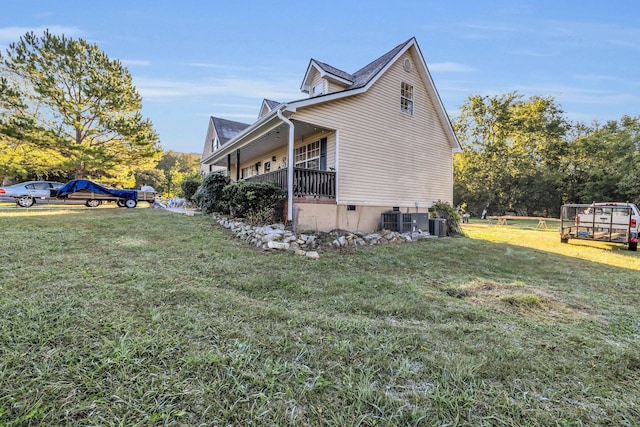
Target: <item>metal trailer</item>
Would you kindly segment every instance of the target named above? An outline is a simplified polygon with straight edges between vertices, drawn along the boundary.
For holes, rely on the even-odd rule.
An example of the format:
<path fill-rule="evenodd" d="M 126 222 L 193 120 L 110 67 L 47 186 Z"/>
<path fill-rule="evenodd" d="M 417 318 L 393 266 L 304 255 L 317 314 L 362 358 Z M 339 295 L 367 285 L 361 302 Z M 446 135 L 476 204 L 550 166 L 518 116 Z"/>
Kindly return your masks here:
<path fill-rule="evenodd" d="M 104 202 L 116 202 L 118 207 L 123 207 L 132 208 L 136 207 L 138 202 L 145 201 L 151 204 L 155 203 L 155 197 L 156 193 L 137 190 L 130 190 L 137 192 L 137 199 L 133 198 L 118 197 L 113 195 L 90 191 L 88 190 L 82 189 L 64 196 L 66 199 L 77 200 L 85 200 L 85 205 L 89 207 L 94 207 L 98 206 Z"/>
<path fill-rule="evenodd" d="M 638 232 L 633 210 L 630 206 L 591 204 L 566 204 L 561 207 L 561 223 L 560 234 L 562 243 L 567 243 L 571 239 L 589 240 L 596 241 L 618 243 L 628 245 L 628 250 L 637 251 Z"/>
<path fill-rule="evenodd" d="M 155 202 L 155 192 L 138 190 L 121 190 L 110 187 L 104 186 L 88 180 L 73 180 L 58 189 L 51 191 L 51 196 L 61 200 L 74 200 L 85 201 L 86 206 L 91 207 L 95 207 L 104 202 L 116 202 L 119 207 L 135 208 L 138 201 L 146 201 L 151 204 Z"/>

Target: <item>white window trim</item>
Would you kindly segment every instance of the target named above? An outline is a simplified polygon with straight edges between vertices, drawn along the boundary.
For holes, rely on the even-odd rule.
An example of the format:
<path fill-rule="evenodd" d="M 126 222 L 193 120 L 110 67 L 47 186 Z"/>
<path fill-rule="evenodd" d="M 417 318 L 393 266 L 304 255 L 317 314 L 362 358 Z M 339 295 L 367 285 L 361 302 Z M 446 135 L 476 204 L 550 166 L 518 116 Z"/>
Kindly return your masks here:
<path fill-rule="evenodd" d="M 307 169 L 310 162 L 316 162 L 317 166 L 316 168 L 310 168 L 320 170 L 321 144 L 320 139 L 319 139 L 308 144 L 295 148 L 294 157 L 294 166 Z M 309 153 L 317 153 L 317 155 L 310 156 Z"/>
<path fill-rule="evenodd" d="M 245 179 L 254 176 L 258 175 L 258 173 L 255 165 L 251 165 L 246 167 L 241 168 L 241 179 Z"/>
<path fill-rule="evenodd" d="M 321 81 L 313 86 L 311 90 L 311 96 L 313 97 L 323 95 L 325 91 L 324 84 L 324 80 L 321 80 Z"/>
<path fill-rule="evenodd" d="M 413 85 L 405 82 L 401 82 L 401 102 L 400 106 L 401 112 L 408 115 L 413 116 L 414 112 L 414 99 L 413 92 L 414 94 L 414 89 Z M 410 89 L 410 93 L 408 94 L 406 89 Z"/>

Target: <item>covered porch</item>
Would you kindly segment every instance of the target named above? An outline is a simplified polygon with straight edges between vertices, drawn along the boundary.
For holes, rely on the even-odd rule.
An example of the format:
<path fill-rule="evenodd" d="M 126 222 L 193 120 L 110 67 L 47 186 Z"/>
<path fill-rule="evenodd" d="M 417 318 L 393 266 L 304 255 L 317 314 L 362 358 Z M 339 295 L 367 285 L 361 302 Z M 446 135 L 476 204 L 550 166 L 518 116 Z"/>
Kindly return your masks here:
<path fill-rule="evenodd" d="M 293 221 L 293 199 L 311 199 L 321 203 L 334 202 L 337 198 L 337 179 L 335 155 L 335 146 L 337 139 L 337 130 L 312 123 L 293 119 L 295 109 L 289 109 L 284 104 L 261 118 L 203 160 L 204 164 L 225 167 L 231 179 L 236 181 L 245 180 L 253 182 L 273 182 L 287 192 L 287 219 Z"/>
<path fill-rule="evenodd" d="M 310 169 L 299 168 L 293 167 L 293 197 L 317 198 L 336 199 L 336 179 L 334 171 L 325 171 Z M 289 168 L 286 168 L 246 178 L 245 180 L 251 182 L 272 182 L 285 191 L 287 191 L 288 175 Z"/>

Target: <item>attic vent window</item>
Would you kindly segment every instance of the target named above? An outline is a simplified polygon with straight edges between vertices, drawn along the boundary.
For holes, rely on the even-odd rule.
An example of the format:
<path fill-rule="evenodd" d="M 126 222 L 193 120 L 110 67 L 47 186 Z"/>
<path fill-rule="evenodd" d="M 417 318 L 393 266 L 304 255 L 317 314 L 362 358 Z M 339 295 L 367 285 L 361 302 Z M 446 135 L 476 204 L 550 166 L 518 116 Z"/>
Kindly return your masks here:
<path fill-rule="evenodd" d="M 404 69 L 407 72 L 411 72 L 412 68 L 412 64 L 409 58 L 405 58 L 403 63 Z"/>
<path fill-rule="evenodd" d="M 323 94 L 324 90 L 324 85 L 322 81 L 313 86 L 311 96 L 318 96 Z"/>
<path fill-rule="evenodd" d="M 413 115 L 413 108 L 414 104 L 413 97 L 413 86 L 407 83 L 403 82 L 401 84 L 401 111 L 406 114 Z"/>

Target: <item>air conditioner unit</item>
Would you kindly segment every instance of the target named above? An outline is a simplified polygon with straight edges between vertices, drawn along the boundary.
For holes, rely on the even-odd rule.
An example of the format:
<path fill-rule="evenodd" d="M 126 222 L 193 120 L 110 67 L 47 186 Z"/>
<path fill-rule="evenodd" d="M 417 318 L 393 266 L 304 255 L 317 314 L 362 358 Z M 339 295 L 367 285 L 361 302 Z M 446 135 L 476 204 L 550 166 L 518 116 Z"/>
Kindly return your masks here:
<path fill-rule="evenodd" d="M 428 230 L 431 235 L 439 237 L 447 237 L 447 228 L 446 219 L 436 218 L 428 219 L 429 223 Z"/>
<path fill-rule="evenodd" d="M 413 213 L 391 212 L 386 212 L 381 214 L 380 225 L 380 229 L 384 229 L 392 231 L 396 231 L 401 233 L 416 232 L 422 231 L 425 232 L 429 230 L 429 218 L 428 213 Z"/>

